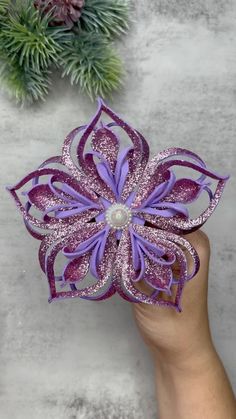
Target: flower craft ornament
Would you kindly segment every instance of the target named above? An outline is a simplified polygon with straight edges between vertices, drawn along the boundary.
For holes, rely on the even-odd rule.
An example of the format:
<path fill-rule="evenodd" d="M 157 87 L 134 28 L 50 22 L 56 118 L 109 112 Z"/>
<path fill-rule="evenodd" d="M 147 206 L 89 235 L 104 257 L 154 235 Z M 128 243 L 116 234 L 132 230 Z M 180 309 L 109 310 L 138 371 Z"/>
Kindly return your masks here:
<path fill-rule="evenodd" d="M 180 148 L 170 148 L 149 159 L 149 146 L 144 137 L 107 106 L 102 99 L 98 97 L 98 108 L 90 123 L 76 128 L 68 134 L 64 142 L 61 155 L 52 157 L 41 164 L 38 169 L 30 173 L 14 186 L 8 188 L 23 216 L 26 228 L 33 237 L 41 241 L 39 249 L 39 259 L 40 265 L 48 280 L 50 294 L 49 301 L 77 297 L 96 301 L 108 298 L 117 292 L 126 301 L 174 307 L 177 311 L 181 311 L 181 295 L 186 282 L 195 276 L 199 268 L 199 258 L 197 252 L 184 236 L 202 226 L 210 216 L 219 202 L 228 176 L 222 176 L 208 169 L 202 159 L 191 151 Z M 206 195 L 209 203 L 206 209 L 197 217 L 191 219 L 188 208 L 202 194 Z M 187 169 L 192 175 L 178 178 L 175 172 L 179 166 Z M 130 142 L 130 146 L 121 148 L 120 134 L 125 134 Z M 149 292 L 145 293 L 139 289 L 139 280 L 148 285 Z M 191 272 L 187 262 L 187 253 L 193 261 Z M 58 261 L 64 259 L 64 267 L 58 269 Z M 17 192 L 23 188 L 22 201 Z M 102 120 L 104 115 L 109 122 Z"/>

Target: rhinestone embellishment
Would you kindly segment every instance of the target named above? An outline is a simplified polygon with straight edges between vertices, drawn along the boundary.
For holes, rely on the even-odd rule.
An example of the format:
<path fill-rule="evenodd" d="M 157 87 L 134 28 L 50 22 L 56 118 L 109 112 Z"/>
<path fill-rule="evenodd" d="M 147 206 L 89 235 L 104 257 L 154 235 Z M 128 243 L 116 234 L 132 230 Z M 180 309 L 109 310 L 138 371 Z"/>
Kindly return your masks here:
<path fill-rule="evenodd" d="M 126 227 L 130 224 L 132 216 L 131 210 L 126 206 L 127 205 L 117 203 L 112 205 L 107 209 L 105 216 L 106 220 L 106 221 L 109 225 L 111 227 L 115 229 L 121 229 Z"/>

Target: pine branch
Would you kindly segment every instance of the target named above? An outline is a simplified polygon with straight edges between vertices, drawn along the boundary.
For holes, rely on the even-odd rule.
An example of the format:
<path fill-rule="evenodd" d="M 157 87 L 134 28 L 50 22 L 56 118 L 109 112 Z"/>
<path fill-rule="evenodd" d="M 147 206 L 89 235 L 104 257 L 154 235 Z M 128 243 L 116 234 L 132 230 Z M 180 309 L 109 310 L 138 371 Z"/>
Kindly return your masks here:
<path fill-rule="evenodd" d="M 86 0 L 82 10 L 82 14 L 78 23 L 79 28 L 88 32 L 100 32 L 104 33 L 107 37 L 117 36 L 126 33 L 129 27 L 129 8 L 127 0 Z"/>
<path fill-rule="evenodd" d="M 8 56 L 12 61 L 18 60 L 20 66 L 29 68 L 39 73 L 42 69 L 46 69 L 51 64 L 57 61 L 58 55 L 62 48 L 59 44 L 60 34 L 64 32 L 64 28 L 54 30 L 49 33 L 48 28 L 48 24 L 50 20 L 50 14 L 43 14 L 34 8 L 33 1 L 29 1 L 26 7 L 23 3 L 12 7 L 6 19 L 1 22 L 0 41 L 0 51 L 4 51 L 4 54 Z"/>
<path fill-rule="evenodd" d="M 0 0 L 0 78 L 17 102 L 25 103 L 40 99 L 44 100 L 50 86 L 50 73 L 49 69 L 52 65 L 63 67 L 62 76 L 69 76 L 71 84 L 79 85 L 82 91 L 86 91 L 92 100 L 97 96 L 105 97 L 122 84 L 123 71 L 121 62 L 109 40 L 112 36 L 120 34 L 128 28 L 128 8 L 126 3 L 119 0 L 87 0 L 83 9 L 84 14 L 79 25 L 75 25 L 71 31 L 67 27 L 51 25 L 53 9 L 49 12 L 34 7 L 33 0 L 8 0 Z"/>
<path fill-rule="evenodd" d="M 123 74 L 121 61 L 114 51 L 110 43 L 104 35 L 92 33 L 81 32 L 78 38 L 68 44 L 61 54 L 61 64 L 64 70 L 63 69 L 62 78 L 66 75 L 70 77 L 71 84 L 78 84 L 83 91 L 86 91 L 92 100 L 97 96 L 105 97 L 118 88 L 122 83 L 121 78 Z"/>
<path fill-rule="evenodd" d="M 12 98 L 13 96 L 17 103 L 21 103 L 22 105 L 26 103 L 31 103 L 37 99 L 44 100 L 48 92 L 51 83 L 49 77 L 50 73 L 48 69 L 41 70 L 39 73 L 32 69 L 21 66 L 17 60 L 12 60 L 6 55 L 2 52 L 0 52 L 0 60 L 1 64 L 0 69 L 0 80 Z"/>

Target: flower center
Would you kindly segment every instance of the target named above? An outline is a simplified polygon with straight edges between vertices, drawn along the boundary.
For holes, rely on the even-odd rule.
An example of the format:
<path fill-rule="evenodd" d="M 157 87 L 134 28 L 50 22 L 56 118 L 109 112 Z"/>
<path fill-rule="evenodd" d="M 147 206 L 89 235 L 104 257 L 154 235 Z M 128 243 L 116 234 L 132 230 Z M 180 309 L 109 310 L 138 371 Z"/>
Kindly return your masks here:
<path fill-rule="evenodd" d="M 111 227 L 115 229 L 120 229 L 126 227 L 130 224 L 132 216 L 131 210 L 125 205 L 123 204 L 115 203 L 108 208 L 105 215 L 106 221 L 109 225 Z"/>

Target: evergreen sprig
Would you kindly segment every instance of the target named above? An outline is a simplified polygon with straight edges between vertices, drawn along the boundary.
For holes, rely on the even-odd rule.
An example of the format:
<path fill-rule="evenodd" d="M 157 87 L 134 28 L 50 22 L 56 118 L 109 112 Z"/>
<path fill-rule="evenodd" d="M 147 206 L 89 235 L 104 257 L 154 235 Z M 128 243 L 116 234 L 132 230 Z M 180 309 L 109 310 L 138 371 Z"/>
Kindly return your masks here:
<path fill-rule="evenodd" d="M 110 94 L 112 90 L 115 90 L 122 84 L 121 79 L 123 72 L 122 67 L 122 63 L 109 42 L 106 37 L 100 34 L 81 32 L 78 37 L 68 44 L 61 54 L 61 64 L 64 70 L 62 74 L 63 78 L 66 75 L 70 77 L 71 84 L 78 84 L 83 91 L 86 91 L 92 101 L 97 95 L 104 97 Z"/>
<path fill-rule="evenodd" d="M 49 13 L 43 14 L 36 10 L 31 0 L 26 3 L 11 3 L 6 0 L 0 0 L 0 7 L 7 7 L 7 13 L 5 18 L 0 21 L 0 79 L 2 83 L 7 89 L 11 96 L 15 97 L 17 103 L 19 102 L 23 104 L 27 102 L 31 103 L 36 100 L 44 100 L 48 92 L 50 85 L 50 72 L 49 67 L 51 64 L 58 65 L 58 56 L 62 49 L 62 43 L 66 38 L 66 28 L 50 28 L 49 25 L 51 14 Z"/>
<path fill-rule="evenodd" d="M 17 57 L 20 66 L 25 66 L 38 72 L 46 68 L 51 64 L 57 62 L 58 55 L 62 48 L 58 42 L 59 34 L 57 30 L 48 34 L 48 25 L 50 21 L 50 12 L 44 15 L 34 8 L 34 7 L 31 1 L 26 8 L 22 3 L 18 8 L 13 9 L 13 13 L 10 13 L 8 19 L 3 21 L 0 36 L 0 49 L 4 50 L 6 55 L 14 61 Z"/>
<path fill-rule="evenodd" d="M 1 63 L 0 72 L 0 78 L 9 92 L 10 96 L 15 98 L 16 102 L 21 104 L 30 103 L 37 100 L 44 100 L 47 94 L 51 83 L 50 78 L 50 71 L 47 69 L 43 69 L 39 72 L 37 72 L 28 67 L 23 66 L 19 65 L 18 59 L 10 60 L 8 56 L 4 56 L 3 52 L 0 52 L 0 59 Z"/>
<path fill-rule="evenodd" d="M 17 102 L 26 103 L 45 99 L 50 87 L 50 75 L 54 66 L 62 68 L 62 77 L 68 76 L 71 83 L 79 86 L 81 90 L 86 92 L 92 100 L 98 95 L 104 98 L 109 95 L 122 84 L 123 68 L 121 61 L 115 50 L 111 41 L 113 37 L 125 32 L 128 28 L 128 7 L 126 1 L 114 0 L 86 0 L 79 22 L 72 29 L 65 26 L 55 26 L 53 22 L 53 8 L 49 11 L 35 8 L 33 0 L 0 0 L 0 80 Z"/>
<path fill-rule="evenodd" d="M 127 0 L 86 0 L 84 5 L 80 19 L 78 22 L 78 26 L 82 29 L 88 31 L 96 32 L 100 32 L 104 33 L 107 37 L 117 36 L 126 33 L 129 27 L 129 8 Z"/>

